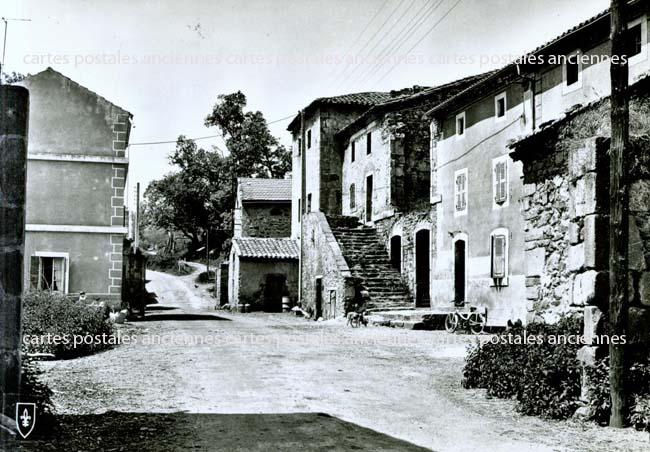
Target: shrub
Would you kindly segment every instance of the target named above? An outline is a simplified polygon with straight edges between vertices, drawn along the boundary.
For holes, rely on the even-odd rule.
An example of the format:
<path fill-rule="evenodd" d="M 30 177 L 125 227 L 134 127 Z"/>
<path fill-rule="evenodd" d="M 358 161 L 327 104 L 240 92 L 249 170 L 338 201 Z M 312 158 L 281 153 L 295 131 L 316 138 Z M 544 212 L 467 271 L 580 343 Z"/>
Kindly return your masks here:
<path fill-rule="evenodd" d="M 647 394 L 642 396 L 636 396 L 634 405 L 631 413 L 630 420 L 632 425 L 639 430 L 642 430 L 650 432 L 650 395 Z"/>
<path fill-rule="evenodd" d="M 39 410 L 39 413 L 49 417 L 53 416 L 54 412 L 54 406 L 51 399 L 53 393 L 46 384 L 42 382 L 41 377 L 43 373 L 38 367 L 37 363 L 33 358 L 25 357 L 22 362 L 21 389 L 21 393 L 28 402 L 35 403 Z"/>
<path fill-rule="evenodd" d="M 555 338 L 566 336 L 578 337 L 582 330 L 582 316 L 572 315 L 563 318 L 555 325 L 533 323 L 526 328 L 516 327 L 499 334 L 491 341 L 470 346 L 464 369 L 463 386 L 467 388 L 483 388 L 487 390 L 488 395 L 501 398 L 514 398 L 517 402 L 517 409 L 524 414 L 563 419 L 572 415 L 577 407 L 580 394 L 580 365 L 576 357 L 580 344 L 571 344 L 566 341 L 555 341 Z M 539 341 L 531 342 L 530 337 L 540 337 Z"/>
<path fill-rule="evenodd" d="M 625 384 L 628 398 L 628 406 L 633 407 L 631 411 L 630 423 L 641 429 L 649 429 L 650 425 L 643 419 L 649 419 L 650 413 L 650 364 L 646 361 L 635 363 L 630 367 Z M 605 357 L 597 362 L 595 366 L 587 369 L 587 375 L 589 386 L 587 393 L 588 403 L 591 408 L 591 419 L 603 425 L 608 425 L 611 407 L 609 380 L 609 358 Z"/>
<path fill-rule="evenodd" d="M 200 272 L 196 278 L 196 282 L 201 283 L 210 283 L 214 281 L 216 276 L 215 272 L 211 270 L 212 271 L 206 272 Z"/>
<path fill-rule="evenodd" d="M 182 253 L 167 254 L 163 253 L 164 254 L 147 255 L 147 268 L 156 271 L 161 271 L 181 276 L 191 274 L 194 270 L 191 266 L 184 264 L 179 265 L 179 260 L 181 260 L 183 255 Z"/>
<path fill-rule="evenodd" d="M 105 339 L 113 333 L 112 324 L 106 319 L 107 313 L 105 306 L 88 305 L 83 302 L 76 301 L 56 292 L 36 291 L 25 295 L 23 303 L 23 333 L 28 339 L 27 344 L 23 344 L 27 353 L 52 353 L 58 359 L 72 358 L 92 353 L 110 347 Z M 84 338 L 91 336 L 94 340 L 75 345 L 74 340 L 75 336 Z M 54 336 L 59 336 L 60 340 L 56 341 Z"/>

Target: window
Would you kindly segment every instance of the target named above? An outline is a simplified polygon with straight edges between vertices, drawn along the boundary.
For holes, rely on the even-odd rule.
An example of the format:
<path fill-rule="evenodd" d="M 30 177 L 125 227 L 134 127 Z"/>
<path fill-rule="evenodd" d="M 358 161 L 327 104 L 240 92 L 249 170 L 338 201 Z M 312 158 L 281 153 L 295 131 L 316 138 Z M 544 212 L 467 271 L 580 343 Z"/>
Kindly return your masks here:
<path fill-rule="evenodd" d="M 355 161 L 356 153 L 355 141 L 351 141 L 351 162 L 353 162 Z"/>
<path fill-rule="evenodd" d="M 349 190 L 349 194 L 350 198 L 349 202 L 350 210 L 354 210 L 356 207 L 356 193 L 355 184 L 351 184 Z"/>
<path fill-rule="evenodd" d="M 502 156 L 492 160 L 492 168 L 493 194 L 494 202 L 498 205 L 503 205 L 507 202 L 509 189 L 508 184 L 508 160 L 507 156 Z"/>
<path fill-rule="evenodd" d="M 311 148 L 312 140 L 312 133 L 311 129 L 307 131 L 307 149 L 309 149 Z"/>
<path fill-rule="evenodd" d="M 492 285 L 498 287 L 507 285 L 508 269 L 508 260 L 509 234 L 508 230 L 504 228 L 499 228 L 491 233 L 491 266 L 490 273 L 492 280 Z"/>
<path fill-rule="evenodd" d="M 456 134 L 458 138 L 460 138 L 464 136 L 466 127 L 466 117 L 465 112 L 461 113 L 456 116 Z"/>
<path fill-rule="evenodd" d="M 32 289 L 53 291 L 67 293 L 68 289 L 69 258 L 67 253 L 43 252 L 38 252 L 31 257 L 30 266 L 30 285 Z"/>
<path fill-rule="evenodd" d="M 369 154 L 372 152 L 372 137 L 371 132 L 368 132 L 366 136 L 366 153 Z"/>
<path fill-rule="evenodd" d="M 625 48 L 628 58 L 631 58 L 641 53 L 643 44 L 642 37 L 642 23 L 635 24 L 637 25 L 629 27 L 626 33 L 626 48 Z"/>
<path fill-rule="evenodd" d="M 506 94 L 505 92 L 495 97 L 495 116 L 497 121 L 505 119 L 507 106 L 506 103 Z"/>
<path fill-rule="evenodd" d="M 566 70 L 567 78 L 566 76 L 567 86 L 573 85 L 579 81 L 579 76 L 580 68 L 579 63 L 575 60 L 575 56 L 571 56 L 568 60 L 566 66 Z"/>
<path fill-rule="evenodd" d="M 454 212 L 455 216 L 466 215 L 468 206 L 467 199 L 467 188 L 468 182 L 467 177 L 468 173 L 467 168 L 460 170 L 456 171 L 454 175 L 455 182 L 454 187 L 455 197 L 454 195 L 455 203 Z"/>
<path fill-rule="evenodd" d="M 647 59 L 647 20 L 646 16 L 642 16 L 642 17 L 633 21 L 628 24 L 628 28 L 626 34 L 626 48 L 625 48 L 629 64 L 632 65 Z"/>
<path fill-rule="evenodd" d="M 563 68 L 563 81 L 564 79 L 563 92 L 566 94 L 582 87 L 582 54 L 579 50 L 570 54 L 566 55 L 566 59 Z"/>
<path fill-rule="evenodd" d="M 307 202 L 306 211 L 307 213 L 311 212 L 312 204 L 312 195 L 310 192 L 307 197 Z"/>

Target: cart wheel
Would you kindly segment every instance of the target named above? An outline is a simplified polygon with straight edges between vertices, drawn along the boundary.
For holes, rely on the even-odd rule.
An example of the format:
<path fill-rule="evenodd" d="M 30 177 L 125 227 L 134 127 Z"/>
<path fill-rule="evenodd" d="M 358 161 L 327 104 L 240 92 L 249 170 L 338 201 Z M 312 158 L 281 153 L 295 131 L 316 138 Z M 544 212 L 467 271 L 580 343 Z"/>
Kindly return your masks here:
<path fill-rule="evenodd" d="M 486 325 L 486 319 L 484 315 L 480 313 L 475 312 L 470 316 L 469 323 L 470 328 L 471 332 L 475 334 L 479 334 L 483 332 Z"/>
<path fill-rule="evenodd" d="M 456 313 L 448 313 L 445 319 L 445 330 L 450 333 L 452 333 L 456 331 L 459 322 L 458 317 Z"/>

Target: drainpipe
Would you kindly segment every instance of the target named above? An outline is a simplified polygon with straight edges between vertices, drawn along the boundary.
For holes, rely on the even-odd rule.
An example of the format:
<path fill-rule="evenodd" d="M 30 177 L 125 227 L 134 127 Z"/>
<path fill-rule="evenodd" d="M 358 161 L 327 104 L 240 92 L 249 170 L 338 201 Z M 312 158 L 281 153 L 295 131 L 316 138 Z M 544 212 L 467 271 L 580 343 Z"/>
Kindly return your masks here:
<path fill-rule="evenodd" d="M 300 242 L 299 277 L 299 301 L 302 307 L 303 297 L 303 266 L 304 252 L 303 225 L 306 208 L 306 174 L 305 135 L 304 114 L 304 110 L 300 110 L 300 138 L 299 149 L 301 161 L 301 196 L 299 208 L 300 224 L 300 230 L 299 234 Z"/>

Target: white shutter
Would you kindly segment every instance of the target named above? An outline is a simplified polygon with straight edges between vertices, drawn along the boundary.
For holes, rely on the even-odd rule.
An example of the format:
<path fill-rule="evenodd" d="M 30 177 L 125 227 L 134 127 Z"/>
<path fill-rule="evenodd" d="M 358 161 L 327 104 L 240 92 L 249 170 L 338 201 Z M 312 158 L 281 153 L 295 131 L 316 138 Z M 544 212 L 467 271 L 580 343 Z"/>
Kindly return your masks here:
<path fill-rule="evenodd" d="M 502 235 L 496 235 L 492 237 L 492 278 L 504 278 L 506 275 L 506 237 Z"/>

